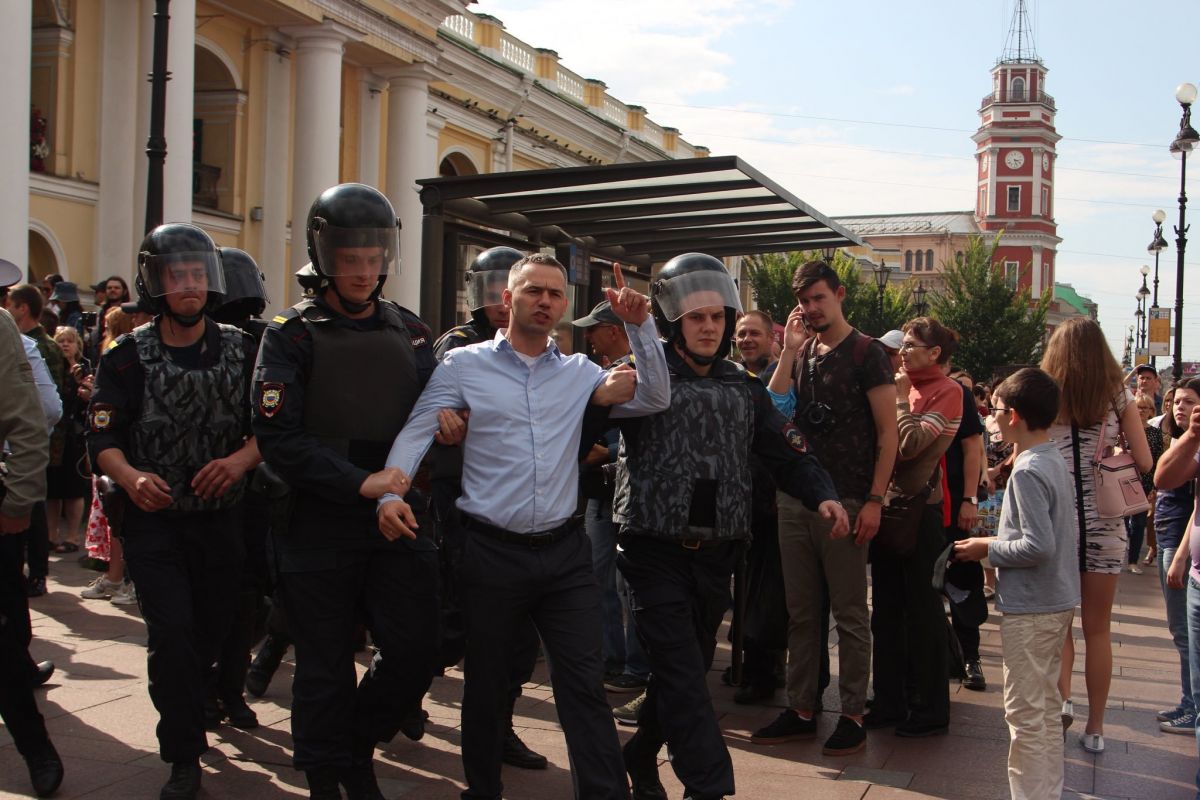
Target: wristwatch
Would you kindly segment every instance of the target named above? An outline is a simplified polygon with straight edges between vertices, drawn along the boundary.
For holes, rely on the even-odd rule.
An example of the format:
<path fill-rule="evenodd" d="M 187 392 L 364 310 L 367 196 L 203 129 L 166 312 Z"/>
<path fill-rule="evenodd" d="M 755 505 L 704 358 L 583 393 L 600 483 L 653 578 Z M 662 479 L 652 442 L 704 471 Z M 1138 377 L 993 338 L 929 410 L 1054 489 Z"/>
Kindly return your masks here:
<path fill-rule="evenodd" d="M 967 497 L 964 497 L 964 502 L 968 502 L 974 506 L 978 506 L 978 498 L 975 496 L 971 496 Z"/>
<path fill-rule="evenodd" d="M 875 502 L 881 505 L 883 504 L 884 499 L 881 495 L 875 494 L 869 494 L 866 498 L 865 502 Z"/>

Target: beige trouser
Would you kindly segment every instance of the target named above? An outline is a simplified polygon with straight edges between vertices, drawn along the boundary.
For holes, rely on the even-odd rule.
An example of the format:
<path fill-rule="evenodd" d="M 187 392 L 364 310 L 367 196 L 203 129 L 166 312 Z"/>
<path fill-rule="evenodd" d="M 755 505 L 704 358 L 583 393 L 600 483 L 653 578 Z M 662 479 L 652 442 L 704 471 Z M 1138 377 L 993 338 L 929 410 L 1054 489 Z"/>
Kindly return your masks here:
<path fill-rule="evenodd" d="M 1063 737 L 1060 713 L 1062 699 L 1057 688 L 1063 644 L 1072 620 L 1073 609 L 1054 613 L 1004 614 L 1000 623 L 1002 642 L 1005 717 L 1010 733 L 1008 776 L 1012 800 L 1050 800 L 1061 797 L 1063 786 Z"/>

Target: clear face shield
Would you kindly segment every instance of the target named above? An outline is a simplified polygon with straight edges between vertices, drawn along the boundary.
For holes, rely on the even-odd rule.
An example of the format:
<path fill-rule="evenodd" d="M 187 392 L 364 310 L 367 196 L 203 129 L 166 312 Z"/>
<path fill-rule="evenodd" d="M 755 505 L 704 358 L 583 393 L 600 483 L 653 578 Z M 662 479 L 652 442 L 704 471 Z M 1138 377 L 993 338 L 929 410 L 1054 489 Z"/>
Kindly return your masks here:
<path fill-rule="evenodd" d="M 329 225 L 319 218 L 314 220 L 312 233 L 318 262 L 314 266 L 324 277 L 349 276 L 382 276 L 399 273 L 399 226 L 380 228 L 342 228 Z"/>
<path fill-rule="evenodd" d="M 489 306 L 498 306 L 502 304 L 502 293 L 507 287 L 509 271 L 501 269 L 467 273 L 467 298 L 469 310 L 474 311 Z"/>
<path fill-rule="evenodd" d="M 736 312 L 742 312 L 742 307 L 735 283 L 729 274 L 710 270 L 689 273 L 663 281 L 656 281 L 652 288 L 654 296 L 666 318 L 673 323 L 689 312 L 701 308 L 714 306 L 731 307 Z"/>
<path fill-rule="evenodd" d="M 154 297 L 163 297 L 167 295 L 188 292 L 206 293 L 210 292 L 225 293 L 225 284 L 223 272 L 218 254 L 214 252 L 183 252 L 161 255 L 144 255 L 139 266 L 140 275 L 150 295 Z"/>

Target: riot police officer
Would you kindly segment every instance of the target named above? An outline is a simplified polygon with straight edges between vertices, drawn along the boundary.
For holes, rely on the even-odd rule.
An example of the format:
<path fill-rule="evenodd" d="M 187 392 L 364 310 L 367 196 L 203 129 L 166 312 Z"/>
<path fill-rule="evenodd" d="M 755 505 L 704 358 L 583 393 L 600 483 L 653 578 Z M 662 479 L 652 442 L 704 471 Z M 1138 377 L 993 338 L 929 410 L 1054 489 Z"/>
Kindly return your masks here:
<path fill-rule="evenodd" d="M 148 635 L 148 671 L 150 696 L 160 716 L 158 731 L 161 757 L 172 764 L 171 778 L 162 789 L 161 798 L 194 798 L 202 777 L 198 758 L 207 748 L 203 713 L 209 673 L 231 619 L 234 597 L 230 591 L 241 565 L 240 508 L 246 473 L 260 461 L 256 444 L 250 435 L 249 386 L 254 357 L 254 340 L 237 328 L 216 323 L 208 317 L 225 286 L 219 256 L 210 236 L 194 225 L 177 223 L 161 225 L 146 235 L 138 255 L 137 296 L 157 311 L 154 321 L 119 339 L 101 358 L 90 407 L 88 445 L 93 464 L 122 488 L 127 498 L 123 516 L 110 509 L 110 521 L 122 536 L 128 570 L 135 583 Z"/>
<path fill-rule="evenodd" d="M 765 460 L 783 490 L 798 497 L 845 529 L 847 520 L 827 473 L 805 449 L 800 432 L 775 410 L 763 385 L 740 366 L 726 359 L 740 302 L 734 283 L 719 259 L 689 252 L 667 262 L 652 287 L 653 312 L 664 343 L 671 380 L 670 409 L 652 416 L 622 422 L 613 518 L 620 527 L 618 566 L 630 587 L 637 628 L 649 657 L 652 672 L 636 732 L 623 749 L 635 800 L 667 797 L 657 776 L 657 755 L 664 742 L 671 744 L 672 764 L 689 800 L 712 800 L 734 792 L 732 765 L 704 681 L 715 651 L 715 636 L 726 608 L 731 574 L 751 526 L 750 452 Z"/>
<path fill-rule="evenodd" d="M 265 543 L 269 522 L 267 500 L 250 482 L 242 508 L 242 530 L 245 549 L 245 559 L 236 584 L 227 588 L 236 594 L 236 606 L 233 619 L 220 651 L 206 709 L 206 728 L 214 731 L 226 718 L 234 727 L 245 729 L 258 727 L 257 716 L 244 700 L 243 689 L 249 665 L 249 653 L 253 644 L 256 614 L 269 582 Z M 225 286 L 220 303 L 210 314 L 217 322 L 236 326 L 252 336 L 257 344 L 261 340 L 266 324 L 261 318 L 268 301 L 262 274 L 253 258 L 243 250 L 222 246 L 220 253 Z"/>
<path fill-rule="evenodd" d="M 387 275 L 398 268 L 398 221 L 390 202 L 378 191 L 362 184 L 343 184 L 328 189 L 313 202 L 306 224 L 308 255 L 320 282 L 315 294 L 271 319 L 262 342 L 254 379 L 254 424 L 267 464 L 292 487 L 284 514 L 287 530 L 271 528 L 281 598 L 290 622 L 296 650 L 292 721 L 295 766 L 306 772 L 312 798 L 338 798 L 340 783 L 351 798 L 382 798 L 372 769 L 375 744 L 391 739 L 418 706 L 431 681 L 437 634 L 437 551 L 431 539 L 388 541 L 376 525 L 374 499 L 389 491 L 407 494 L 410 486 L 384 465 L 389 448 L 435 366 L 429 330 L 415 314 L 380 297 Z M 355 625 L 364 615 L 378 652 L 371 669 L 355 688 Z"/>
<path fill-rule="evenodd" d="M 462 533 L 455 502 L 462 492 L 462 448 L 434 445 L 432 496 L 443 560 L 443 617 L 442 664 L 449 667 L 463 657 L 465 634 L 457 598 L 457 560 L 461 551 Z M 449 350 L 493 339 L 497 330 L 508 327 L 509 309 L 502 303 L 502 293 L 507 286 L 510 268 L 526 255 L 511 247 L 499 246 L 483 251 L 471 262 L 466 273 L 467 298 L 471 321 L 447 330 L 435 343 L 434 350 L 439 363 Z M 509 679 L 509 723 L 505 734 L 502 758 L 505 763 L 524 769 L 544 769 L 549 765 L 546 757 L 530 749 L 516 733 L 512 724 L 513 708 L 535 668 L 540 643 L 535 626 L 531 621 L 518 631 L 511 653 L 512 663 Z"/>

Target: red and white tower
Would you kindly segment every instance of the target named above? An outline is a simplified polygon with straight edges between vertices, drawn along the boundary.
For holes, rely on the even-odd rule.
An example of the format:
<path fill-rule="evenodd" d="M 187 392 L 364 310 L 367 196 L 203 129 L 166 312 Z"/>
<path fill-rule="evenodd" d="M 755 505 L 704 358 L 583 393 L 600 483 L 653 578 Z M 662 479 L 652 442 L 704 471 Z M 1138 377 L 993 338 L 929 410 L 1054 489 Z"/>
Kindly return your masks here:
<path fill-rule="evenodd" d="M 1057 142 L 1062 138 L 1054 128 L 1055 101 L 1045 90 L 1046 67 L 1037 55 L 1024 0 L 1017 1 L 1004 52 L 992 70 L 992 91 L 984 98 L 979 113 L 982 125 L 972 137 L 977 146 L 978 182 L 975 217 L 986 241 L 1003 231 L 995 259 L 1018 286 L 1030 288 L 1035 299 L 1044 291 L 1053 291 L 1056 246 L 1060 243 L 1054 219 L 1054 174 Z"/>

